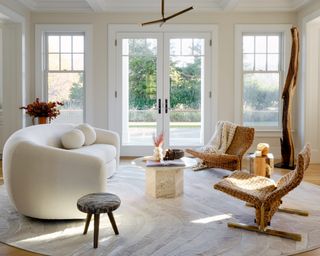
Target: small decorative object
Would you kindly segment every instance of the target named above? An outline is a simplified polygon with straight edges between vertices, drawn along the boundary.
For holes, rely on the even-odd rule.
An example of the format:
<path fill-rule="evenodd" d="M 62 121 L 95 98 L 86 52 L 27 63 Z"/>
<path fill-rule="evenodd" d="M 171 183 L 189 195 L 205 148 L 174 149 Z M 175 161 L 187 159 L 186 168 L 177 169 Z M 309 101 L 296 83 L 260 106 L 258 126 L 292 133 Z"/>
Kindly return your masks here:
<path fill-rule="evenodd" d="M 60 114 L 60 109 L 59 111 L 58 106 L 62 106 L 65 105 L 61 102 L 55 101 L 57 102 L 40 102 L 39 98 L 35 98 L 37 99 L 32 103 L 31 103 L 26 106 L 23 106 L 19 108 L 22 109 L 26 110 L 26 114 L 27 114 L 32 117 L 32 123 L 35 124 L 35 118 L 38 118 L 38 124 L 43 124 L 48 123 L 48 119 L 50 123 L 52 121 L 51 120 L 55 118 Z"/>
<path fill-rule="evenodd" d="M 260 143 L 257 145 L 257 149 L 254 154 L 249 155 L 250 167 L 249 165 L 250 171 L 250 173 L 259 176 L 264 176 L 270 178 L 274 168 L 274 158 L 272 153 L 269 153 L 269 144 L 265 143 Z"/>
<path fill-rule="evenodd" d="M 161 161 L 163 158 L 163 151 L 162 147 L 164 140 L 164 134 L 162 133 L 157 136 L 154 135 L 153 137 L 154 145 L 153 160 L 156 161 Z"/>
<path fill-rule="evenodd" d="M 270 148 L 269 144 L 265 143 L 259 143 L 257 146 L 257 150 L 260 151 L 262 156 L 266 156 L 269 152 L 269 148 Z"/>
<path fill-rule="evenodd" d="M 166 152 L 164 159 L 165 160 L 170 160 L 179 159 L 183 157 L 184 155 L 184 151 L 180 149 L 167 149 Z"/>

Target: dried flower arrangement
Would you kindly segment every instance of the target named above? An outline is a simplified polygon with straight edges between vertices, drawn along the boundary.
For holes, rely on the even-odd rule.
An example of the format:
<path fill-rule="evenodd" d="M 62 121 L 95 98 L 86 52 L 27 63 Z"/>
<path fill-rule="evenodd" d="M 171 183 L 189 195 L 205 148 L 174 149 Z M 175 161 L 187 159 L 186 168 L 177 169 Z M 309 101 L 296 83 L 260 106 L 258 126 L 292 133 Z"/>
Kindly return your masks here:
<path fill-rule="evenodd" d="M 23 109 L 27 111 L 25 113 L 32 117 L 33 124 L 34 122 L 34 118 L 39 117 L 48 117 L 50 121 L 60 115 L 60 111 L 57 106 L 61 106 L 65 105 L 61 102 L 55 101 L 57 102 L 40 102 L 39 98 L 36 98 L 36 100 L 26 106 L 19 107 L 21 108 L 19 109 Z"/>
<path fill-rule="evenodd" d="M 163 132 L 157 136 L 153 135 L 153 140 L 155 148 L 156 147 L 161 147 L 164 141 L 164 134 Z"/>
<path fill-rule="evenodd" d="M 159 161 L 163 160 L 163 151 L 162 146 L 164 142 L 164 133 L 162 132 L 157 136 L 153 135 L 154 149 L 153 156 L 153 160 L 155 161 Z"/>

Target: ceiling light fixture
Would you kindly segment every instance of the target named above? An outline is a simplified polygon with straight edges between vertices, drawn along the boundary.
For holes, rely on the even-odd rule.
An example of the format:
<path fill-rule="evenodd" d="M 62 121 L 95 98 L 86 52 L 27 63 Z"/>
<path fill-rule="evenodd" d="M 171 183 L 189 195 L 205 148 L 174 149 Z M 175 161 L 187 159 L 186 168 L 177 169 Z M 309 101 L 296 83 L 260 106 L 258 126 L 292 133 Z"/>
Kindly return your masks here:
<path fill-rule="evenodd" d="M 166 21 L 171 19 L 184 13 L 189 11 L 193 9 L 193 6 L 190 7 L 176 13 L 167 17 L 164 17 L 164 0 L 161 0 L 161 12 L 162 18 L 160 19 L 147 22 L 141 24 L 142 26 L 154 24 L 158 23 L 162 23 L 159 25 L 162 26 Z"/>

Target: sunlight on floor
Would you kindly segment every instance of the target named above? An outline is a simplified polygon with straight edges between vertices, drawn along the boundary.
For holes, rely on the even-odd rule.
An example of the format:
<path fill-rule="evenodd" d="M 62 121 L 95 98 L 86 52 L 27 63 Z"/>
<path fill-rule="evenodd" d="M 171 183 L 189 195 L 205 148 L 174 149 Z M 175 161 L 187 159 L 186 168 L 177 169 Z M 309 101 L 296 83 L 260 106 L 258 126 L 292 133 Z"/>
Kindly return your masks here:
<path fill-rule="evenodd" d="M 219 215 L 203 218 L 191 221 L 191 223 L 202 224 L 206 224 L 212 222 L 228 219 L 232 218 L 232 214 L 221 214 L 223 215 Z"/>
<path fill-rule="evenodd" d="M 67 228 L 67 229 L 51 233 L 38 236 L 21 240 L 17 242 L 17 244 L 26 243 L 38 242 L 45 241 L 49 241 L 53 239 L 59 238 L 59 239 L 82 234 L 83 230 L 83 226 L 82 225 L 78 227 Z"/>

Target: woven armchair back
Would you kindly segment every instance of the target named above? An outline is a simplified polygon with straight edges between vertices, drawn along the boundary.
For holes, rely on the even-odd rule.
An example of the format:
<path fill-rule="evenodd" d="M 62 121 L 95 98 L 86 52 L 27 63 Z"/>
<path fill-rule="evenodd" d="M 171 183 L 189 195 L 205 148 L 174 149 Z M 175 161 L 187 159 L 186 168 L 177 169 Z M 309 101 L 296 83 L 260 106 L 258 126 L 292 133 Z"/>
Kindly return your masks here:
<path fill-rule="evenodd" d="M 303 178 L 305 170 L 308 168 L 310 162 L 311 152 L 311 148 L 309 144 L 308 143 L 298 155 L 297 165 L 295 169 L 287 174 L 281 177 L 277 183 L 277 187 L 268 197 L 268 201 L 273 201 L 281 198 L 295 188 L 300 184 Z"/>
<path fill-rule="evenodd" d="M 233 139 L 229 147 L 226 152 L 226 154 L 233 155 L 238 155 L 241 159 L 244 154 L 250 147 L 253 143 L 255 130 L 252 128 L 242 126 L 238 126 L 236 129 Z"/>

